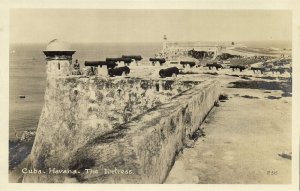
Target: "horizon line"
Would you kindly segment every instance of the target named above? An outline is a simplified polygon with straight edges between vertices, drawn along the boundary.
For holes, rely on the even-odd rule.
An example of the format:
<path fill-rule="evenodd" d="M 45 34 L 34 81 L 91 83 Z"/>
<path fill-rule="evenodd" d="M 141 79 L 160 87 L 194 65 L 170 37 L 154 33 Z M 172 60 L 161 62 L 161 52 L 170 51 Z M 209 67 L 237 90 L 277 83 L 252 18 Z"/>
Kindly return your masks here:
<path fill-rule="evenodd" d="M 291 42 L 294 40 L 273 40 L 267 39 L 269 40 L 225 40 L 217 41 L 213 40 L 209 41 L 205 40 L 201 41 L 202 40 L 197 40 L 191 41 L 193 40 L 185 41 L 167 41 L 167 43 L 174 43 L 179 42 L 177 43 L 188 42 L 220 42 L 218 43 L 225 42 L 232 42 L 236 43 L 249 42 Z M 74 42 L 66 41 L 67 43 L 74 44 L 97 44 L 102 43 L 106 44 L 113 43 L 163 43 L 163 41 L 131 41 L 133 42 L 127 41 L 122 41 L 116 42 L 118 41 L 105 42 L 101 41 L 91 42 Z M 47 44 L 50 42 L 46 41 L 48 42 L 9 42 L 9 44 Z"/>

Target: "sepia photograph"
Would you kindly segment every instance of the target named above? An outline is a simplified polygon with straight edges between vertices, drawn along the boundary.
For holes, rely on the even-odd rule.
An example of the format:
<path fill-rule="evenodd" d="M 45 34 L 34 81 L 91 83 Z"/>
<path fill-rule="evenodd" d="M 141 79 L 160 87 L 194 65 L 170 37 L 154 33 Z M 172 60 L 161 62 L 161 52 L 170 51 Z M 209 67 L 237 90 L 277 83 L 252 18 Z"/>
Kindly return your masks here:
<path fill-rule="evenodd" d="M 9 110 L 8 183 L 113 184 L 272 184 L 280 185 L 292 184 L 292 163 L 294 156 L 292 152 L 293 50 L 293 12 L 289 10 L 274 10 L 166 9 L 126 9 L 10 8 L 9 13 Z"/>

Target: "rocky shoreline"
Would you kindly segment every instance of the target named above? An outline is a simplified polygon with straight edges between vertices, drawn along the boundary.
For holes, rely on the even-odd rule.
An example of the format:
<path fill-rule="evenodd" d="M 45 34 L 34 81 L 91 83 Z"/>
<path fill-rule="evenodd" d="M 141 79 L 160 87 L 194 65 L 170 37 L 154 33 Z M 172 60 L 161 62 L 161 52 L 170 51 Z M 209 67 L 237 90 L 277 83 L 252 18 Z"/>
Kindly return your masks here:
<path fill-rule="evenodd" d="M 31 151 L 33 144 L 35 136 L 35 130 L 25 130 L 23 133 L 21 138 L 16 140 L 9 141 L 9 170 L 13 170 L 19 165 L 27 158 Z"/>

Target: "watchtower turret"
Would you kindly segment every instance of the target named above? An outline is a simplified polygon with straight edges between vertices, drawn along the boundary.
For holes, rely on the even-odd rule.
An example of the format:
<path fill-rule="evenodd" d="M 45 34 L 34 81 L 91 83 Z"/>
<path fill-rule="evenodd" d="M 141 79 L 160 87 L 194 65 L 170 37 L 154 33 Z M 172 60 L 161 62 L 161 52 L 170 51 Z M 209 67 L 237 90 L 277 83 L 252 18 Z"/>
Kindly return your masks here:
<path fill-rule="evenodd" d="M 71 68 L 72 62 L 72 55 L 77 51 L 72 50 L 69 45 L 68 43 L 61 41 L 57 39 L 53 39 L 55 40 L 50 41 L 47 46 L 45 50 L 43 51 L 46 56 L 47 68 L 47 75 L 56 76 L 64 76 L 71 75 L 72 73 L 72 66 Z"/>

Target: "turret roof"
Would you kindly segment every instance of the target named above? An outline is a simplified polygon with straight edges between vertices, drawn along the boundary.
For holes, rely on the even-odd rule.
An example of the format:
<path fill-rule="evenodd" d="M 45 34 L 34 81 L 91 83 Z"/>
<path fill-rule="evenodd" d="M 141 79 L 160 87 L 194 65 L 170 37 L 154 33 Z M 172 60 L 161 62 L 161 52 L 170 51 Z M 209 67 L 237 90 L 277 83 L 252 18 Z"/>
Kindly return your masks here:
<path fill-rule="evenodd" d="M 66 42 L 62 41 L 58 39 L 53 39 L 55 40 L 51 40 L 48 44 L 45 50 L 46 51 L 75 51 L 71 49 L 69 44 Z"/>

